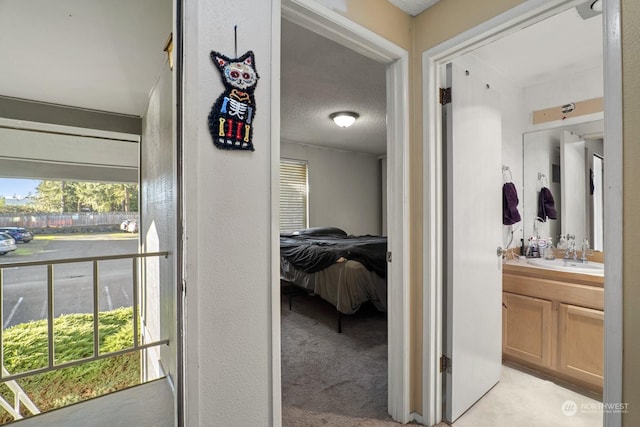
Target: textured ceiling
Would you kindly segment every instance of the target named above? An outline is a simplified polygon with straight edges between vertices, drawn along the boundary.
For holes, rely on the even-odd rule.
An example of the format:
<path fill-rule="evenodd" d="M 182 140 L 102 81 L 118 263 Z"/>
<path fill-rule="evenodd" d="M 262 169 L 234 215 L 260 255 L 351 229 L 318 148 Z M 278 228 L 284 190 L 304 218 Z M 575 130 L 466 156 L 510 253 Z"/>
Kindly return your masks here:
<path fill-rule="evenodd" d="M 415 16 L 419 14 L 441 0 L 389 0 L 390 3 L 396 6 L 405 12 L 413 16 Z"/>
<path fill-rule="evenodd" d="M 281 106 L 281 136 L 284 141 L 303 143 L 374 154 L 386 153 L 386 70 L 385 66 L 288 21 L 282 20 Z M 361 116 L 350 128 L 339 128 L 328 118 L 331 113 L 343 110 L 356 112 Z"/>

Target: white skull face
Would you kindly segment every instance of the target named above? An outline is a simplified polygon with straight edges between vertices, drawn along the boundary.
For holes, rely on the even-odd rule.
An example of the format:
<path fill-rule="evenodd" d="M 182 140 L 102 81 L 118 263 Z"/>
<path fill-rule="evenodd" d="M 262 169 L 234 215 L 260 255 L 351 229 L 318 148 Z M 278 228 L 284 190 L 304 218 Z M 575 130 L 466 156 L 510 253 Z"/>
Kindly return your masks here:
<path fill-rule="evenodd" d="M 234 62 L 227 64 L 224 71 L 226 80 L 234 87 L 241 89 L 246 89 L 255 85 L 257 81 L 257 77 L 255 72 L 251 66 L 243 62 Z"/>

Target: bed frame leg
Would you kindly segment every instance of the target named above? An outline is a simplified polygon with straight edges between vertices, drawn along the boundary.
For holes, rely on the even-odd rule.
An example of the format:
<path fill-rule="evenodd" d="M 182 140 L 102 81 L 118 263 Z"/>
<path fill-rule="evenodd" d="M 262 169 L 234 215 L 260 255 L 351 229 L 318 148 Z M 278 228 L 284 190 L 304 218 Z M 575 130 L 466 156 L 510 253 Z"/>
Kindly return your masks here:
<path fill-rule="evenodd" d="M 342 317 L 340 312 L 338 310 L 337 313 L 337 329 L 338 333 L 342 333 L 342 326 L 341 321 Z"/>

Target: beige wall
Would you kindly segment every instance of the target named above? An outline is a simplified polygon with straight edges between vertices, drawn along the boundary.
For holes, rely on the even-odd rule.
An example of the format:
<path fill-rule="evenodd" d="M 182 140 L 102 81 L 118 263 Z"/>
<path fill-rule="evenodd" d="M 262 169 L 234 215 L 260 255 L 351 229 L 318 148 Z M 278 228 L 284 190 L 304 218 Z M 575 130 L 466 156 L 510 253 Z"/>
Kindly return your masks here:
<path fill-rule="evenodd" d="M 640 426 L 640 269 L 640 265 L 637 261 L 640 256 L 640 249 L 636 241 L 640 233 L 640 192 L 634 183 L 640 182 L 640 143 L 640 80 L 638 76 L 640 60 L 640 3 L 636 0 L 622 0 L 622 45 L 623 67 L 623 183 L 623 236 L 627 237 L 623 240 L 623 294 L 624 298 L 623 315 L 623 388 L 622 402 L 628 403 L 628 413 L 623 416 L 623 426 Z"/>
<path fill-rule="evenodd" d="M 346 0 L 346 16 L 355 22 L 373 31 L 401 47 L 409 51 L 411 46 L 411 27 L 412 17 L 391 4 L 386 0 Z"/>

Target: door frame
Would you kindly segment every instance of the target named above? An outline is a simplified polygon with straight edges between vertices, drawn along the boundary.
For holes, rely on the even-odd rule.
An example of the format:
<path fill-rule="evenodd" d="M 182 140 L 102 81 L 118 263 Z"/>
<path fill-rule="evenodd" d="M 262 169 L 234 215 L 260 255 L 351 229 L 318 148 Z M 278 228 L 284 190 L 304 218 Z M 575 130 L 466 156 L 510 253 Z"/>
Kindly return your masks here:
<path fill-rule="evenodd" d="M 372 59 L 387 64 L 386 80 L 387 92 L 387 184 L 388 250 L 394 255 L 387 280 L 395 285 L 388 288 L 388 411 L 394 420 L 404 423 L 410 422 L 409 392 L 410 388 L 409 367 L 410 348 L 409 335 L 409 270 L 408 253 L 409 243 L 408 174 L 409 157 L 409 52 L 377 34 L 313 0 L 281 0 L 281 17 L 289 20 Z M 272 349 L 273 373 L 280 372 L 280 284 L 279 276 L 272 279 Z M 273 425 L 280 425 L 281 409 L 281 381 L 273 379 Z M 279 173 L 272 172 L 272 219 L 279 216 L 278 190 Z M 272 171 L 279 171 L 279 149 L 272 149 Z M 279 271 L 278 242 L 273 242 L 274 254 L 274 272 Z M 272 106 L 279 111 L 280 92 L 272 94 Z M 279 236 L 277 221 L 272 221 L 273 236 Z M 274 29 L 274 40 L 280 40 L 279 24 L 276 33 Z"/>
<path fill-rule="evenodd" d="M 444 265 L 442 252 L 445 246 L 442 215 L 445 197 L 443 180 L 442 123 L 438 99 L 441 75 L 441 65 L 474 49 L 583 2 L 584 0 L 529 0 L 422 53 L 423 113 L 423 163 L 424 167 L 423 220 L 424 264 L 423 285 L 423 348 L 422 363 L 424 375 L 422 395 L 423 420 L 426 425 L 434 425 L 442 419 L 442 375 L 439 371 L 439 358 L 443 351 L 443 311 L 442 306 Z M 607 256 L 605 263 L 605 356 L 604 403 L 622 403 L 622 168 L 604 168 L 608 190 L 604 216 L 608 219 L 605 225 L 605 252 Z M 612 165 L 622 165 L 622 68 L 620 26 L 620 0 L 606 0 L 603 13 L 604 59 L 605 134 L 607 138 L 605 156 Z M 621 413 L 605 412 L 604 416 L 605 426 L 621 426 Z"/>

